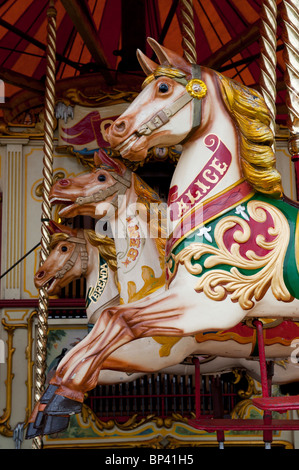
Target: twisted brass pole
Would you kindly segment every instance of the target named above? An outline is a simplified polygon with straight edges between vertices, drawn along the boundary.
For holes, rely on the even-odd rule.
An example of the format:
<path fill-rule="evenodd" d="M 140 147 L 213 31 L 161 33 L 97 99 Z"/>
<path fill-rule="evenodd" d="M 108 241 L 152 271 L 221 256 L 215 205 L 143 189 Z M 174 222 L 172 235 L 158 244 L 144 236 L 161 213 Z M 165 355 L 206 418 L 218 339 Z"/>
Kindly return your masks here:
<path fill-rule="evenodd" d="M 299 4 L 298 0 L 283 0 L 283 5 L 281 13 L 283 21 L 283 31 L 282 35 L 284 44 L 284 49 L 283 56 L 286 67 L 285 76 L 285 81 L 287 93 L 286 96 L 286 103 L 288 110 L 288 116 L 287 125 L 290 132 L 290 136 L 288 145 L 290 154 L 295 165 L 297 193 L 297 200 L 299 196 L 299 110 L 299 26 Z"/>
<path fill-rule="evenodd" d="M 181 16 L 180 25 L 182 36 L 183 54 L 185 59 L 191 63 L 196 64 L 197 62 L 196 44 L 195 35 L 195 31 L 193 17 L 194 19 L 193 10 L 193 0 L 180 0 L 180 14 Z"/>
<path fill-rule="evenodd" d="M 54 0 L 50 0 L 47 14 L 48 18 L 47 33 L 47 52 L 46 56 L 47 60 L 45 91 L 44 122 L 44 147 L 43 170 L 43 191 L 42 214 L 41 237 L 41 258 L 40 263 L 43 264 L 49 254 L 50 234 L 48 229 L 49 221 L 51 218 L 51 206 L 49 202 L 49 192 L 51 188 L 53 179 L 53 152 L 54 148 L 53 143 L 55 115 L 55 77 L 56 55 L 56 10 L 54 6 Z M 48 299 L 47 288 L 41 288 L 39 292 L 38 315 L 35 367 L 35 390 L 34 397 L 36 403 L 40 398 L 44 389 L 46 370 L 47 337 L 48 323 Z M 41 437 L 36 437 L 33 441 L 33 448 L 42 448 L 42 441 Z"/>
<path fill-rule="evenodd" d="M 276 70 L 277 58 L 276 54 L 277 42 L 277 9 L 276 0 L 264 0 L 262 4 L 261 13 L 260 34 L 261 32 L 260 41 L 260 48 L 261 52 L 260 61 L 260 67 L 261 71 L 260 76 L 260 88 L 266 104 L 269 109 L 271 117 L 271 122 L 270 127 L 275 137 L 276 109 Z"/>

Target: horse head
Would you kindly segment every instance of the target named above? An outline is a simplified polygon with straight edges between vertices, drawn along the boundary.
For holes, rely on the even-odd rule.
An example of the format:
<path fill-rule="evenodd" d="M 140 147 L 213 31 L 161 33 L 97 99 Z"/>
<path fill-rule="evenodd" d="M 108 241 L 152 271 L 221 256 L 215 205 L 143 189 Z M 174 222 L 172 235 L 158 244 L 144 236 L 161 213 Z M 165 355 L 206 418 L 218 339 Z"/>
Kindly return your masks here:
<path fill-rule="evenodd" d="M 62 217 L 73 217 L 77 215 L 88 215 L 99 219 L 105 216 L 111 207 L 111 205 L 116 205 L 117 196 L 125 193 L 131 185 L 132 172 L 121 162 L 115 159 L 111 159 L 105 152 L 100 149 L 94 156 L 95 170 L 76 177 L 58 180 L 52 187 L 49 196 L 51 205 L 59 204 L 64 206 L 58 214 Z M 101 203 L 101 209 L 99 209 L 99 203 Z"/>
<path fill-rule="evenodd" d="M 156 146 L 165 147 L 181 144 L 189 154 L 193 153 L 195 157 L 190 166 L 192 175 L 196 169 L 196 161 L 207 163 L 210 157 L 210 142 L 204 140 L 206 136 L 221 139 L 232 152 L 234 164 L 230 167 L 238 169 L 231 174 L 223 184 L 229 186 L 241 177 L 245 178 L 254 189 L 278 197 L 282 195 L 281 177 L 275 166 L 275 157 L 272 147 L 274 137 L 270 128 L 271 116 L 263 98 L 258 92 L 220 74 L 212 69 L 189 63 L 183 58 L 149 38 L 148 42 L 156 54 L 160 63 L 155 63 L 138 50 L 137 56 L 143 70 L 147 75 L 140 93 L 127 109 L 106 131 L 106 136 L 112 148 L 118 150 L 123 157 L 131 161 L 141 161 L 145 159 L 149 148 Z M 188 187 L 189 181 L 182 181 L 182 171 L 178 176 L 182 187 Z M 190 148 L 201 141 L 199 147 Z"/>
<path fill-rule="evenodd" d="M 51 237 L 50 254 L 34 276 L 34 282 L 37 289 L 47 286 L 47 290 L 48 294 L 53 295 L 58 294 L 62 288 L 69 284 L 73 280 L 85 275 L 88 267 L 88 261 L 87 242 L 84 235 L 84 231 L 79 229 L 75 229 L 50 221 L 50 227 Z"/>
<path fill-rule="evenodd" d="M 106 131 L 107 138 L 112 147 L 120 151 L 123 157 L 133 161 L 139 161 L 145 159 L 148 149 L 156 145 L 167 146 L 179 144 L 186 140 L 199 126 L 204 127 L 208 121 L 207 113 L 201 113 L 201 108 L 208 99 L 206 80 L 211 84 L 211 70 L 189 63 L 177 54 L 160 45 L 154 40 L 149 37 L 148 41 L 160 61 L 159 65 L 147 57 L 138 49 L 137 56 L 140 64 L 147 77 L 143 85 L 143 89 L 139 95 L 128 108 Z"/>

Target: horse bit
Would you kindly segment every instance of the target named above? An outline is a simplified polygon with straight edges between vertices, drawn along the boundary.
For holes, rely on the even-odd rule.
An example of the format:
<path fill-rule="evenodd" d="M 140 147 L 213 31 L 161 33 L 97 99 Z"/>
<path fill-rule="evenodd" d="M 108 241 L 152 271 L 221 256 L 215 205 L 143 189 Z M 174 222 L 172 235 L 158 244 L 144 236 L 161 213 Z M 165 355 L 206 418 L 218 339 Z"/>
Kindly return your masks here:
<path fill-rule="evenodd" d="M 136 133 L 138 136 L 149 135 L 155 130 L 161 127 L 170 120 L 170 118 L 186 105 L 194 98 L 193 121 L 191 130 L 181 143 L 183 143 L 190 138 L 190 135 L 201 125 L 201 101 L 207 92 L 206 84 L 201 79 L 201 70 L 200 66 L 196 64 L 192 64 L 192 79 L 188 81 L 184 73 L 176 69 L 160 66 L 150 75 L 145 80 L 143 84 L 143 88 L 149 83 L 155 79 L 162 76 L 167 76 L 185 86 L 185 93 L 182 95 L 169 106 L 159 111 L 154 115 L 145 123 L 140 126 Z"/>
<path fill-rule="evenodd" d="M 75 264 L 80 253 L 81 263 L 81 277 L 84 277 L 86 274 L 88 266 L 88 254 L 86 246 L 86 242 L 83 229 L 79 229 L 77 233 L 77 237 L 70 237 L 66 240 L 75 244 L 75 248 L 71 256 L 65 264 L 62 269 L 59 270 L 54 277 L 57 279 L 63 278 L 64 276 Z"/>

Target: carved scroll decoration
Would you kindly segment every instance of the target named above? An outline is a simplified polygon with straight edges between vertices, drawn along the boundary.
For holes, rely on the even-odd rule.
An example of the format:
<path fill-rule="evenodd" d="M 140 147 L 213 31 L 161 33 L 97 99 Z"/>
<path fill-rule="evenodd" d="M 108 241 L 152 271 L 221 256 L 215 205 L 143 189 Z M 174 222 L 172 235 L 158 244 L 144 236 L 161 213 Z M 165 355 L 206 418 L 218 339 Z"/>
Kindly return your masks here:
<path fill-rule="evenodd" d="M 220 220 L 215 227 L 214 235 L 217 247 L 201 243 L 192 243 L 170 259 L 168 264 L 169 283 L 175 275 L 179 264 L 184 265 L 188 272 L 193 275 L 201 275 L 194 288 L 198 292 L 203 292 L 211 299 L 215 301 L 221 301 L 229 294 L 232 301 L 238 301 L 243 310 L 248 310 L 254 306 L 253 296 L 258 302 L 270 286 L 273 294 L 278 300 L 291 301 L 292 297 L 285 285 L 283 275 L 283 265 L 290 236 L 290 231 L 288 223 L 284 215 L 275 207 L 267 203 L 253 200 L 248 203 L 247 209 L 250 216 L 256 222 L 266 221 L 267 213 L 271 215 L 275 225 L 269 228 L 269 234 L 274 238 L 270 241 L 266 241 L 262 235 L 256 235 L 256 244 L 268 253 L 261 257 L 252 250 L 248 250 L 245 258 L 240 251 L 241 244 L 249 240 L 252 235 L 252 231 L 247 221 L 236 216 L 227 216 Z M 236 229 L 233 236 L 235 243 L 228 249 L 224 240 L 225 233 L 237 225 L 242 229 Z M 219 264 L 232 266 L 229 270 L 215 269 Z M 210 255 L 202 263 L 198 262 L 204 255 Z M 247 270 L 257 270 L 253 275 Z M 211 270 L 202 274 L 204 268 Z M 244 275 L 239 269 L 247 271 Z"/>

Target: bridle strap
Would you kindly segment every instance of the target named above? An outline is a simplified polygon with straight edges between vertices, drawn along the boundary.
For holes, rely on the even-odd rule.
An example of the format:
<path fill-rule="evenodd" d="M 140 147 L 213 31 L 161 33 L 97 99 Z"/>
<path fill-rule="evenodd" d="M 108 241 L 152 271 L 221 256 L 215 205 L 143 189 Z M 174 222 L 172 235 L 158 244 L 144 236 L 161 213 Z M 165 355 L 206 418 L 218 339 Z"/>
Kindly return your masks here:
<path fill-rule="evenodd" d="M 91 195 L 89 196 L 81 196 L 77 198 L 75 202 L 79 205 L 83 205 L 89 203 L 95 203 L 100 202 L 105 200 L 116 193 L 119 193 L 116 195 L 123 195 L 131 185 L 131 171 L 128 169 L 126 169 L 124 175 L 120 175 L 116 173 L 113 173 L 113 177 L 116 181 L 116 183 L 107 188 L 102 190 L 100 189 Z M 111 202 L 116 208 L 116 196 Z"/>
<path fill-rule="evenodd" d="M 197 99 L 192 96 L 186 91 L 182 95 L 169 106 L 159 111 L 154 115 L 146 122 L 140 126 L 136 133 L 139 136 L 146 135 L 150 135 L 154 130 L 158 129 L 168 122 L 170 118 L 174 115 L 192 100 L 193 100 L 194 104 L 193 109 L 193 118 L 192 127 L 190 131 L 180 144 L 182 144 L 189 139 L 192 134 L 200 127 L 201 123 L 201 99 Z M 201 67 L 196 64 L 192 64 L 192 78 L 201 79 Z M 187 79 L 185 82 L 172 76 L 171 78 L 184 86 L 184 84 L 187 84 Z"/>
<path fill-rule="evenodd" d="M 69 242 L 75 243 L 75 248 L 71 256 L 65 264 L 62 269 L 57 272 L 55 276 L 56 279 L 60 279 L 64 277 L 64 276 L 75 264 L 80 253 L 81 263 L 81 275 L 83 278 L 86 274 L 88 266 L 88 254 L 86 246 L 86 240 L 84 236 L 84 231 L 80 229 L 77 233 L 77 237 L 70 237 L 66 240 Z"/>
<path fill-rule="evenodd" d="M 190 131 L 184 139 L 179 143 L 182 145 L 189 139 L 200 126 L 201 125 L 202 113 L 202 100 L 200 99 L 194 99 L 193 104 L 193 114 L 192 127 Z M 201 68 L 200 66 L 196 64 L 192 64 L 192 78 L 200 79 L 201 81 Z"/>
<path fill-rule="evenodd" d="M 149 135 L 155 130 L 161 127 L 170 120 L 169 119 L 193 99 L 192 96 L 187 93 L 182 94 L 177 100 L 175 100 L 173 104 L 168 107 L 163 109 L 158 112 L 148 121 L 141 126 L 137 131 L 137 135 L 141 136 L 142 135 Z"/>

